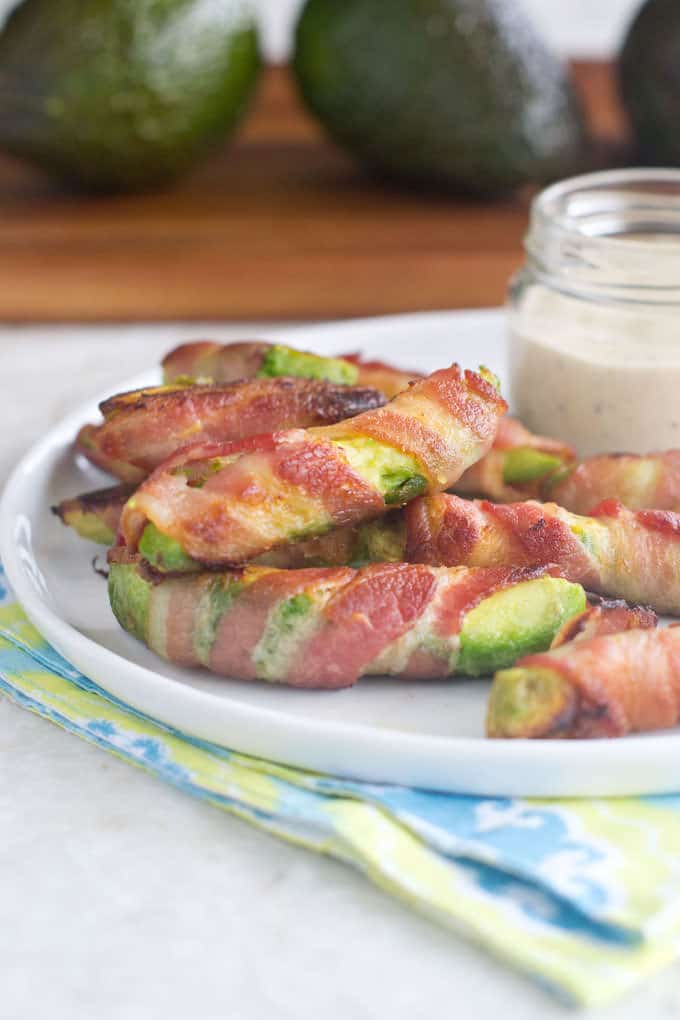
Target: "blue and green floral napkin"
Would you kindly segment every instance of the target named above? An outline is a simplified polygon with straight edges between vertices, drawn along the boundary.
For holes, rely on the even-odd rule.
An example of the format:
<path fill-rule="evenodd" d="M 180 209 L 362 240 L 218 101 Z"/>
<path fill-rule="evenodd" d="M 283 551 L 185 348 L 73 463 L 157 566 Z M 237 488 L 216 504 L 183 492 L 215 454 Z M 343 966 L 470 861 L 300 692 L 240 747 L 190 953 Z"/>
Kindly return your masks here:
<path fill-rule="evenodd" d="M 14 702 L 214 806 L 233 813 L 281 837 L 355 865 L 379 885 L 411 906 L 477 942 L 494 954 L 583 1006 L 611 1001 L 641 979 L 673 960 L 680 950 L 680 797 L 552 801 L 494 799 L 442 794 L 401 787 L 370 784 L 278 766 L 190 738 L 128 707 L 78 672 L 53 649 L 30 624 L 12 594 L 0 566 L 0 690 Z"/>

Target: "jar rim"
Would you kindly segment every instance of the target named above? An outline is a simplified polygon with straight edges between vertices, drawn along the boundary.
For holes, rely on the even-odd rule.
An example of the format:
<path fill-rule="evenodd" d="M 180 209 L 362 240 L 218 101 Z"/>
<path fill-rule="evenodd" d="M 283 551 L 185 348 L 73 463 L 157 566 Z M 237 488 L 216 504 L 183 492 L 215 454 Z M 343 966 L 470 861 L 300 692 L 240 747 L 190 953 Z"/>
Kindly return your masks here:
<path fill-rule="evenodd" d="M 545 188 L 533 199 L 531 211 L 532 227 L 541 226 L 559 230 L 576 237 L 598 242 L 598 246 L 611 246 L 613 250 L 637 248 L 641 252 L 647 252 L 655 242 L 650 239 L 630 237 L 626 231 L 612 232 L 597 232 L 586 229 L 578 216 L 571 213 L 569 203 L 580 196 L 589 195 L 604 198 L 607 194 L 628 195 L 641 194 L 640 189 L 650 196 L 656 195 L 666 200 L 655 205 L 658 210 L 676 208 L 678 215 L 677 239 L 680 247 L 680 169 L 665 167 L 635 167 L 623 169 L 600 171 L 567 178 Z M 672 243 L 657 246 L 657 251 L 666 254 L 677 254 Z M 672 192 L 660 190 L 664 186 L 673 186 L 676 190 Z M 669 236 L 673 236 L 677 231 L 669 231 Z"/>
<path fill-rule="evenodd" d="M 636 167 L 588 174 L 566 179 L 545 189 L 533 201 L 525 247 L 533 270 L 547 282 L 583 296 L 680 304 L 680 169 Z"/>

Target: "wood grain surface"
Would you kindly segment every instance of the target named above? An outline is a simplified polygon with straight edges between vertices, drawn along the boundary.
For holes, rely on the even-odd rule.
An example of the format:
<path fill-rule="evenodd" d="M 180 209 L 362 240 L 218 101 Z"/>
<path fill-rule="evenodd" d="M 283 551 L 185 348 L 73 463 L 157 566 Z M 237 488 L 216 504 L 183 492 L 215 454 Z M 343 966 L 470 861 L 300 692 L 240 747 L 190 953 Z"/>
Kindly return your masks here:
<path fill-rule="evenodd" d="M 388 188 L 367 178 L 349 159 L 330 144 L 300 106 L 286 71 L 272 68 L 266 72 L 257 99 L 237 138 L 171 191 L 141 196 L 85 197 L 63 190 L 37 171 L 11 159 L 0 159 L 0 319 L 7 321 L 73 321 L 324 318 L 441 308 L 495 305 L 503 300 L 508 277 L 519 264 L 530 195 L 499 203 L 479 204 Z M 586 102 L 604 164 L 625 160 L 623 124 L 608 64 L 575 64 L 576 80 Z"/>

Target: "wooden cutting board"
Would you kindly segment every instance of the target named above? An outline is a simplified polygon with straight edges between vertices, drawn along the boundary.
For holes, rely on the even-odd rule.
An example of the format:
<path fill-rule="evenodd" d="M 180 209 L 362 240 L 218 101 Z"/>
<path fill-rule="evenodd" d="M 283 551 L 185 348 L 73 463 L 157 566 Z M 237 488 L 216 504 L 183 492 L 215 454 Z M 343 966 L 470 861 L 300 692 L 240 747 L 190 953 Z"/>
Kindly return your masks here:
<path fill-rule="evenodd" d="M 92 198 L 63 191 L 39 172 L 11 159 L 0 159 L 0 319 L 16 321 L 87 321 L 163 319 L 288 319 L 321 318 L 497 304 L 503 300 L 507 279 L 522 260 L 521 243 L 526 224 L 528 195 L 501 203 L 478 204 L 390 189 L 370 180 L 328 141 L 300 106 L 287 73 L 281 69 L 267 70 L 255 103 L 236 140 L 173 190 L 153 195 Z M 608 64 L 578 64 L 574 70 L 598 138 L 607 144 L 607 161 L 624 133 Z"/>

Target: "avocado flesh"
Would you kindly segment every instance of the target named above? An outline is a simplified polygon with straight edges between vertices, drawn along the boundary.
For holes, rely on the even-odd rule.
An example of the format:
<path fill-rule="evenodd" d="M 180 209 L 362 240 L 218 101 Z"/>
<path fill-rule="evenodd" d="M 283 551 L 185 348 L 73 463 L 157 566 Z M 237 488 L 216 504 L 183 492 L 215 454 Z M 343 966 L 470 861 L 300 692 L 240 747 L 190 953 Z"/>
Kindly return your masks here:
<path fill-rule="evenodd" d="M 314 606 L 313 598 L 303 592 L 286 599 L 275 608 L 268 621 L 263 634 L 253 653 L 253 659 L 258 675 L 261 679 L 276 681 L 287 674 L 290 657 L 294 655 L 304 634 L 304 622 L 311 618 L 311 611 Z"/>
<path fill-rule="evenodd" d="M 115 485 L 81 494 L 64 500 L 52 507 L 52 512 L 59 517 L 63 524 L 73 529 L 80 537 L 98 544 L 110 546 L 114 544 L 122 510 L 131 493 L 130 488 L 124 485 Z"/>
<path fill-rule="evenodd" d="M 489 675 L 511 666 L 521 657 L 548 649 L 555 635 L 566 621 L 585 610 L 587 605 L 585 592 L 581 586 L 560 578 L 542 577 L 523 582 L 494 593 L 466 614 L 460 636 L 460 651 L 456 669 L 457 673 L 472 676 Z"/>
<path fill-rule="evenodd" d="M 406 525 L 402 515 L 393 518 L 387 517 L 365 523 L 356 529 L 356 538 L 351 554 L 350 566 L 357 567 L 372 563 L 389 562 L 399 562 L 404 560 L 406 544 Z"/>
<path fill-rule="evenodd" d="M 358 377 L 358 367 L 341 359 L 320 356 L 279 345 L 275 345 L 266 351 L 258 375 L 268 377 L 291 376 L 323 380 L 339 385 L 354 385 Z"/>
<path fill-rule="evenodd" d="M 153 586 L 151 582 L 142 577 L 135 564 L 125 564 L 111 563 L 109 568 L 108 589 L 110 604 L 115 617 L 122 627 L 143 642 L 147 643 L 150 601 Z"/>
<path fill-rule="evenodd" d="M 214 578 L 200 607 L 195 616 L 194 650 L 197 658 L 204 666 L 209 667 L 212 649 L 222 617 L 231 607 L 243 588 L 242 582 L 228 575 L 217 574 Z"/>
<path fill-rule="evenodd" d="M 153 523 L 149 522 L 145 527 L 138 548 L 140 553 L 149 564 L 161 573 L 180 573 L 195 572 L 201 569 L 201 564 L 191 558 L 185 551 L 178 541 L 162 533 Z"/>
<path fill-rule="evenodd" d="M 420 474 L 418 462 L 409 455 L 403 453 L 395 448 L 386 446 L 371 438 L 356 437 L 348 440 L 334 441 L 342 450 L 351 466 L 358 474 L 381 493 L 387 505 L 398 505 L 403 504 L 424 493 L 428 487 L 427 479 Z"/>
<path fill-rule="evenodd" d="M 89 541 L 106 546 L 112 546 L 116 537 L 115 532 L 95 513 L 85 511 L 81 509 L 65 512 L 62 517 L 63 523 L 74 530 L 79 536 Z"/>
<path fill-rule="evenodd" d="M 194 0 L 25 0 L 12 11 L 0 35 L 0 88 L 3 100 L 0 122 L 0 147 L 31 159 L 58 176 L 92 190 L 115 191 L 143 189 L 175 178 L 233 129 L 254 89 L 260 66 L 257 33 L 240 0 L 207 3 Z"/>
<path fill-rule="evenodd" d="M 487 736 L 494 738 L 523 738 L 557 736 L 569 727 L 577 706 L 577 695 L 573 688 L 561 674 L 549 668 L 526 668 L 518 667 L 501 671 L 495 676 L 489 697 L 486 725 Z"/>
<path fill-rule="evenodd" d="M 547 454 L 529 447 L 520 447 L 507 451 L 504 458 L 503 473 L 503 482 L 510 485 L 518 485 L 525 484 L 542 479 L 551 474 L 562 465 L 561 458 Z"/>
<path fill-rule="evenodd" d="M 334 139 L 374 171 L 409 184 L 453 189 L 479 195 L 502 194 L 524 183 L 564 176 L 580 168 L 586 131 L 580 105 L 561 62 L 547 50 L 513 0 L 390 0 L 308 0 L 298 21 L 293 67 L 304 101 Z"/>

